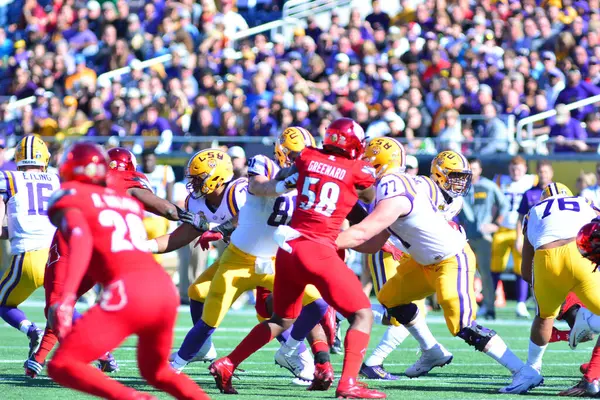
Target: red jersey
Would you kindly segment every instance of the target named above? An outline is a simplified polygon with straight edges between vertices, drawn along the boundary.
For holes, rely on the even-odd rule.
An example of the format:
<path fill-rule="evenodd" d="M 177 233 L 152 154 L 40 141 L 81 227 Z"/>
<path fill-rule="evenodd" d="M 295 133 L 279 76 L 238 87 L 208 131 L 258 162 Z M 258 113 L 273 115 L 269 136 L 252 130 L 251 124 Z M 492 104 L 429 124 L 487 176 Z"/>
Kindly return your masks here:
<path fill-rule="evenodd" d="M 298 192 L 297 206 L 291 219 L 290 226 L 303 234 L 306 238 L 317 241 L 335 248 L 335 241 L 340 231 L 343 221 L 356 203 L 358 199 L 356 188 L 364 189 L 373 185 L 375 181 L 375 170 L 368 162 L 361 160 L 352 160 L 335 155 L 325 153 L 322 149 L 307 148 L 300 153 L 295 162 L 299 175 L 297 184 Z"/>
<path fill-rule="evenodd" d="M 119 193 L 112 189 L 76 182 L 67 182 L 62 185 L 61 189 L 54 194 L 50 201 L 48 213 L 51 219 L 54 213 L 62 209 L 75 208 L 82 212 L 91 232 L 91 237 L 87 239 L 93 242 L 93 251 L 91 260 L 86 274 L 96 282 L 103 284 L 109 283 L 124 272 L 143 269 L 154 270 L 162 270 L 161 266 L 155 262 L 153 256 L 149 253 L 145 242 L 146 238 L 145 228 L 142 221 L 144 209 L 141 203 L 132 197 Z"/>
<path fill-rule="evenodd" d="M 131 188 L 139 188 L 146 189 L 151 191 L 150 184 L 147 178 L 143 173 L 136 171 L 121 171 L 113 169 L 108 171 L 106 179 L 107 186 L 119 192 L 126 191 Z"/>

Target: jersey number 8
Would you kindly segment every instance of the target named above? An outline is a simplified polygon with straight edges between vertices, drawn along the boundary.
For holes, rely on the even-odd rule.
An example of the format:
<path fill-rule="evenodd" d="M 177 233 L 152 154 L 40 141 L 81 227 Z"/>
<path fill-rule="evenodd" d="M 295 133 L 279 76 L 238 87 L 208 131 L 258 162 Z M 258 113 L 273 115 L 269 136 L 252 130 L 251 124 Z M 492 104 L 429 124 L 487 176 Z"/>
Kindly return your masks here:
<path fill-rule="evenodd" d="M 146 239 L 146 231 L 142 219 L 137 215 L 129 213 L 124 217 L 119 213 L 113 210 L 107 209 L 99 212 L 99 223 L 104 227 L 115 227 L 111 237 L 111 251 L 115 253 L 123 251 L 131 251 L 136 249 L 147 253 L 148 249 L 145 243 Z M 129 234 L 129 238 L 126 238 L 127 234 Z"/>
<path fill-rule="evenodd" d="M 302 189 L 302 195 L 308 197 L 308 200 L 299 204 L 299 208 L 306 210 L 311 210 L 314 206 L 314 211 L 328 217 L 330 217 L 336 209 L 336 205 L 339 199 L 340 191 L 339 185 L 333 182 L 327 182 L 322 185 L 316 194 L 311 188 L 312 185 L 318 185 L 320 178 L 310 177 L 306 177 Z M 318 202 L 314 205 L 317 200 L 318 195 Z"/>

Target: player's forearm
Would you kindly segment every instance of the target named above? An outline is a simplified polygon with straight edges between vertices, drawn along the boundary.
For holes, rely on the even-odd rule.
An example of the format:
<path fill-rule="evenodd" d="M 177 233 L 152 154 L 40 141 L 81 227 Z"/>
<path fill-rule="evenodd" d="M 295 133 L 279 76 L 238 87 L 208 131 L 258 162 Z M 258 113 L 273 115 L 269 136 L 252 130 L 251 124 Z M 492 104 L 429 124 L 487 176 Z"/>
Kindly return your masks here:
<path fill-rule="evenodd" d="M 200 232 L 196 231 L 190 224 L 181 224 L 175 231 L 170 234 L 164 235 L 149 241 L 149 245 L 150 251 L 156 254 L 162 254 L 174 251 L 190 243 L 196 238 L 200 236 Z"/>
<path fill-rule="evenodd" d="M 336 244 L 339 249 L 343 249 L 356 248 L 369 240 L 368 232 L 362 227 L 358 224 L 353 226 L 346 230 L 341 232 L 336 240 Z"/>
<path fill-rule="evenodd" d="M 79 211 L 67 211 L 64 215 L 64 222 L 62 225 L 61 231 L 68 244 L 69 252 L 69 257 L 64 277 L 64 285 L 62 297 L 71 296 L 75 295 L 86 272 L 90 262 L 93 250 L 92 235 L 88 225 L 83 216 Z"/>
<path fill-rule="evenodd" d="M 251 177 L 249 181 L 249 192 L 256 196 L 263 197 L 276 197 L 280 195 L 277 192 L 277 186 L 280 181 L 274 180 L 268 180 L 268 178 L 264 177 Z M 265 178 L 261 180 L 260 178 Z"/>
<path fill-rule="evenodd" d="M 173 221 L 177 221 L 179 220 L 176 206 L 167 200 L 159 198 L 148 190 L 146 189 L 137 188 L 130 190 L 130 194 L 141 202 L 148 211 Z"/>
<path fill-rule="evenodd" d="M 381 250 L 386 243 L 390 236 L 389 231 L 385 230 L 374 236 L 360 245 L 352 248 L 357 252 L 369 254 L 373 254 Z"/>

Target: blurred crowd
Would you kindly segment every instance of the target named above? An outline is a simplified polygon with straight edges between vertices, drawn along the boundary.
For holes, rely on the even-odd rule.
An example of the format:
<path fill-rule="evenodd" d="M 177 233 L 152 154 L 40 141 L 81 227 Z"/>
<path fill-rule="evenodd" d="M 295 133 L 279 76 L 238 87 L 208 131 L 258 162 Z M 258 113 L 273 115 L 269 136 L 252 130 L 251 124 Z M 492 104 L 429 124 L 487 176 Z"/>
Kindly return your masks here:
<path fill-rule="evenodd" d="M 557 116 L 534 125 L 533 134 L 551 136 L 551 152 L 596 152 L 600 135 L 600 115 L 593 105 L 569 111 L 563 105 L 600 94 L 600 0 L 400 0 L 400 13 L 391 16 L 382 10 L 379 0 L 372 1 L 372 11 L 366 16 L 354 8 L 345 24 L 334 9 L 327 27 L 311 16 L 293 31 L 293 38 L 260 34 L 231 43 L 234 33 L 280 17 L 283 1 L 261 0 L 105 0 L 6 0 L 0 6 L 0 96 L 35 97 L 35 103 L 15 110 L 0 104 L 0 131 L 8 137 L 37 133 L 43 136 L 138 136 L 152 139 L 128 142 L 138 154 L 147 146 L 159 153 L 208 147 L 210 143 L 172 141 L 174 137 L 237 136 L 274 136 L 289 125 L 300 125 L 321 136 L 330 121 L 340 116 L 352 117 L 362 125 L 370 137 L 389 135 L 405 141 L 409 154 L 430 154 L 445 148 L 478 155 L 508 152 L 513 121 L 556 108 Z M 139 62 L 168 54 L 173 57 L 169 63 L 145 67 Z M 130 66 L 129 72 L 109 79 L 103 73 Z"/>

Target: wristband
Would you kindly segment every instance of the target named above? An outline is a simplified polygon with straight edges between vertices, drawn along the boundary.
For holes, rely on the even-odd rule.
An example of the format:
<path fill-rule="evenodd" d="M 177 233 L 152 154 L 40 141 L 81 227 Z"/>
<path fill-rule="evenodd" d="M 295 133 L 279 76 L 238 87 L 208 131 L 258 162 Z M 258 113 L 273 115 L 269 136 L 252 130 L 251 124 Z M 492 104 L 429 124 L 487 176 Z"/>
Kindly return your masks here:
<path fill-rule="evenodd" d="M 159 249 L 158 248 L 158 242 L 154 239 L 150 240 L 147 240 L 146 243 L 148 247 L 148 251 L 155 254 L 158 253 Z"/>

